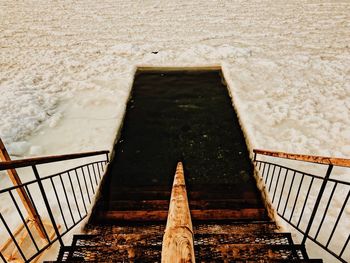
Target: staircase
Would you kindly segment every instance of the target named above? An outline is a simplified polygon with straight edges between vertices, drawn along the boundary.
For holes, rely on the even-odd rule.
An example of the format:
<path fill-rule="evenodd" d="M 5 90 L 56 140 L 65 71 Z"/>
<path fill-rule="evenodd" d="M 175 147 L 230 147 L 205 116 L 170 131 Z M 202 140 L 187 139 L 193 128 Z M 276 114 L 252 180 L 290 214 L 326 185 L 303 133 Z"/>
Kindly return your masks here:
<path fill-rule="evenodd" d="M 263 220 L 267 220 L 268 218 L 264 207 L 257 192 L 248 191 L 243 193 L 238 190 L 232 190 L 239 187 L 232 185 L 214 185 L 209 187 L 208 185 L 197 185 L 194 190 L 189 189 L 188 192 L 189 205 L 191 210 L 191 216 L 193 221 L 198 220 L 244 220 L 248 219 Z M 109 222 L 113 223 L 124 220 L 142 222 L 156 221 L 161 222 L 165 222 L 167 218 L 171 188 L 168 186 L 141 186 L 137 187 L 121 187 L 113 191 L 111 200 L 105 208 L 96 209 L 96 214 L 93 219 L 94 224 L 97 224 Z"/>
<path fill-rule="evenodd" d="M 294 244 L 289 233 L 281 233 L 277 232 L 276 226 L 273 222 L 260 221 L 238 222 L 231 223 L 200 223 L 194 224 L 194 241 L 196 260 L 198 262 L 322 262 L 322 260 L 309 259 L 304 248 Z M 61 248 L 59 255 L 56 262 L 161 262 L 161 249 L 164 224 L 149 224 L 145 223 L 139 224 L 135 223 L 122 226 L 109 225 L 107 226 L 89 226 L 86 235 L 75 235 L 71 246 Z"/>
<path fill-rule="evenodd" d="M 322 260 L 313 260 L 308 258 L 305 248 L 293 243 L 290 233 L 279 233 L 275 223 L 270 221 L 261 202 L 257 201 L 255 193 L 245 193 L 242 199 L 242 193 L 233 190 L 228 186 L 217 186 L 204 187 L 200 190 L 188 191 L 189 202 L 193 224 L 195 255 L 197 262 L 322 262 Z M 169 207 L 170 188 L 152 186 L 135 188 L 122 187 L 113 194 L 120 200 L 111 202 L 106 210 L 100 210 L 87 227 L 85 235 L 75 235 L 71 246 L 62 247 L 56 262 L 161 262 L 162 241 Z"/>

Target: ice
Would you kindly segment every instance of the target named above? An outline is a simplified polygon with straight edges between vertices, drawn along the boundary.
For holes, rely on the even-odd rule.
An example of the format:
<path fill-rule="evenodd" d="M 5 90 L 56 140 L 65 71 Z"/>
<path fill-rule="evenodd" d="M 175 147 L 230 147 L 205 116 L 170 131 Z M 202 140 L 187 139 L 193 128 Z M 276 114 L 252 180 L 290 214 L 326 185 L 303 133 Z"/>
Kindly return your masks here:
<path fill-rule="evenodd" d="M 118 129 L 121 123 L 133 78 L 137 66 L 198 66 L 221 65 L 230 87 L 234 102 L 251 147 L 300 153 L 350 157 L 350 23 L 350 3 L 346 1 L 305 0 L 301 1 L 223 1 L 160 1 L 156 0 L 140 1 L 103 0 L 99 1 L 53 1 L 33 0 L 16 2 L 4 0 L 0 3 L 0 134 L 13 157 L 79 152 L 87 150 L 111 149 Z"/>

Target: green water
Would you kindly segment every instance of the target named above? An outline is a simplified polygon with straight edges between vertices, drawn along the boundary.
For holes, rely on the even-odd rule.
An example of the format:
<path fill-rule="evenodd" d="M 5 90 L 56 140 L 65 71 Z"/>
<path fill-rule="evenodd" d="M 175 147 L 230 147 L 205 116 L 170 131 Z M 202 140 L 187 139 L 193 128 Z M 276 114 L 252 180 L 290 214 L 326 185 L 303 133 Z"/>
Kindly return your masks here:
<path fill-rule="evenodd" d="M 138 72 L 136 75 L 120 138 L 116 146 L 116 154 L 109 177 L 108 184 L 109 190 L 113 191 L 122 186 L 134 186 L 171 185 L 177 162 L 182 160 L 185 168 L 186 182 L 191 189 L 204 185 L 227 185 L 233 190 L 238 190 L 256 191 L 255 183 L 252 177 L 252 166 L 243 136 L 226 87 L 221 81 L 221 73 L 217 71 L 189 72 Z"/>

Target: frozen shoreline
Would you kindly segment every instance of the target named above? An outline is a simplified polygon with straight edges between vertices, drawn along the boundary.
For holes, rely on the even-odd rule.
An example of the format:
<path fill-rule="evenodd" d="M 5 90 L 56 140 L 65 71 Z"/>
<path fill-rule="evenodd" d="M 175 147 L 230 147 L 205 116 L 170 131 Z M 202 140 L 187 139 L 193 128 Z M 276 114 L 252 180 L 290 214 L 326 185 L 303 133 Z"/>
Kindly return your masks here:
<path fill-rule="evenodd" d="M 239 113 L 252 147 L 299 153 L 346 157 L 350 157 L 350 1 L 327 1 L 255 1 L 247 3 L 243 1 L 211 1 L 204 3 L 197 1 L 145 1 L 141 2 L 123 1 L 67 1 L 63 3 L 54 1 L 30 1 L 16 2 L 5 0 L 0 3 L 0 136 L 8 147 L 13 158 L 106 149 L 112 149 L 116 133 L 121 122 L 136 66 L 140 65 L 159 66 L 201 66 L 217 64 L 222 65 Z M 6 187 L 9 183 L 5 178 L 2 182 Z"/>

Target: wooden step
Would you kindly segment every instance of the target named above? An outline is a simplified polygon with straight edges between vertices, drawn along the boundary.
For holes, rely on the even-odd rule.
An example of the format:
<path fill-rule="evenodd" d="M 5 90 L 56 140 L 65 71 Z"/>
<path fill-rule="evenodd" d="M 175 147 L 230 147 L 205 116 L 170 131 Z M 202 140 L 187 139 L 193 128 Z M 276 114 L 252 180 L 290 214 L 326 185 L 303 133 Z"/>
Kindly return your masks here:
<path fill-rule="evenodd" d="M 138 245 L 143 246 L 147 245 L 152 246 L 161 246 L 163 237 L 163 232 L 155 233 L 149 233 L 145 232 L 143 233 L 131 233 L 115 234 L 93 235 L 74 235 L 72 243 L 72 246 L 87 247 L 105 246 L 109 247 L 124 246 L 128 245 L 131 246 L 136 246 Z"/>
<path fill-rule="evenodd" d="M 100 224 L 96 225 L 88 224 L 85 228 L 86 233 L 92 235 L 99 235 L 104 236 L 114 234 L 140 234 L 140 233 L 152 235 L 156 235 L 164 232 L 165 228 L 165 224 L 162 222 L 158 223 L 148 222 L 118 222 L 118 224 Z"/>
<path fill-rule="evenodd" d="M 244 233 L 245 234 L 253 233 L 257 234 L 262 233 L 271 233 L 278 232 L 275 222 L 269 221 L 264 221 L 258 220 L 260 221 L 251 221 L 247 222 L 241 221 L 225 223 L 217 222 L 210 222 L 212 223 L 204 222 L 193 222 L 194 233 L 197 234 L 234 234 L 232 233 L 240 234 Z"/>
<path fill-rule="evenodd" d="M 169 191 L 140 190 L 131 190 L 127 191 L 113 191 L 110 196 L 110 200 L 116 201 L 123 200 L 169 200 L 171 192 Z M 222 199 L 255 199 L 260 202 L 260 198 L 257 197 L 256 193 L 252 192 L 247 192 L 241 193 L 233 191 L 227 192 L 221 191 L 223 192 L 213 192 L 191 191 L 187 193 L 189 200 L 199 200 Z"/>
<path fill-rule="evenodd" d="M 259 200 L 253 199 L 210 199 L 206 200 L 193 200 L 189 202 L 190 209 L 228 209 L 251 208 L 261 208 L 262 206 Z M 121 200 L 117 201 L 113 201 L 109 203 L 109 210 L 167 210 L 169 207 L 169 201 L 167 200 Z"/>
<path fill-rule="evenodd" d="M 275 222 L 267 221 L 255 221 L 245 222 L 237 221 L 239 222 L 221 223 L 208 223 L 194 222 L 193 226 L 195 234 L 203 235 L 208 234 L 210 235 L 215 234 L 243 234 L 247 235 L 254 234 L 258 235 L 261 233 L 273 233 L 278 232 Z"/>
<path fill-rule="evenodd" d="M 219 220 L 217 221 L 224 220 L 266 220 L 267 218 L 266 212 L 264 208 L 244 208 L 240 209 L 222 209 L 200 210 L 191 210 L 191 213 L 192 221 L 202 221 Z"/>
<path fill-rule="evenodd" d="M 229 209 L 223 209 L 201 210 L 191 210 L 191 215 L 192 221 L 223 220 L 266 220 L 267 216 L 265 210 L 261 208 L 245 208 L 241 209 L 237 209 L 233 210 Z M 135 221 L 139 222 L 150 221 L 167 221 L 168 210 L 151 210 L 153 211 L 140 210 L 128 211 L 110 211 L 100 212 L 97 221 Z"/>
<path fill-rule="evenodd" d="M 186 184 L 187 193 L 188 192 L 194 191 L 199 192 L 231 192 L 235 191 L 242 192 L 246 192 L 247 190 L 248 189 L 243 189 L 241 185 L 223 184 L 196 184 L 192 186 Z M 157 185 L 154 184 L 150 185 L 139 185 L 125 186 L 119 185 L 113 188 L 112 187 L 112 191 L 119 191 L 123 192 L 134 191 L 171 191 L 172 187 L 172 185 Z"/>

